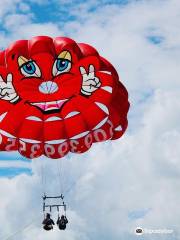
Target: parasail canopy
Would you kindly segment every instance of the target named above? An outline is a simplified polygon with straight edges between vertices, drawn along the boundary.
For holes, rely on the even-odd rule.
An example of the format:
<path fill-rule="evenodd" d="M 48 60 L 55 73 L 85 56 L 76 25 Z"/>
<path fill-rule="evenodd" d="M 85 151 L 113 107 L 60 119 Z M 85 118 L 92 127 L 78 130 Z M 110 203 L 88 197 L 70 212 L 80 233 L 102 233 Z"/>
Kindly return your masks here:
<path fill-rule="evenodd" d="M 20 40 L 15 42 L 6 49 L 0 53 L 0 151 L 17 151 L 28 158 L 34 158 L 44 155 L 50 158 L 60 158 L 64 156 L 69 152 L 78 153 L 82 153 L 88 150 L 93 143 L 120 138 L 127 128 L 127 115 L 129 107 L 128 94 L 126 89 L 120 81 L 117 73 L 114 67 L 95 50 L 92 46 L 82 43 L 76 43 L 73 39 L 62 37 L 52 38 L 45 36 L 40 36 L 27 40 Z"/>

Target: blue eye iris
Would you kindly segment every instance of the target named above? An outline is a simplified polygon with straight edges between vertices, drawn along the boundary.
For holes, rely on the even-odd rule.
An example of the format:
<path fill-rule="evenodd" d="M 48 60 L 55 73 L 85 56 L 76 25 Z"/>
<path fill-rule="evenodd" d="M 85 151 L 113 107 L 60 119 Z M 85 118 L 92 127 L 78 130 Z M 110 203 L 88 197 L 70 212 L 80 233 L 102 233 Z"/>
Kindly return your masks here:
<path fill-rule="evenodd" d="M 36 68 L 33 62 L 29 62 L 25 64 L 22 66 L 22 67 L 24 71 L 28 74 L 30 74 L 30 75 L 35 73 L 36 72 Z"/>
<path fill-rule="evenodd" d="M 56 66 L 58 71 L 64 71 L 69 65 L 70 61 L 65 59 L 57 59 Z"/>

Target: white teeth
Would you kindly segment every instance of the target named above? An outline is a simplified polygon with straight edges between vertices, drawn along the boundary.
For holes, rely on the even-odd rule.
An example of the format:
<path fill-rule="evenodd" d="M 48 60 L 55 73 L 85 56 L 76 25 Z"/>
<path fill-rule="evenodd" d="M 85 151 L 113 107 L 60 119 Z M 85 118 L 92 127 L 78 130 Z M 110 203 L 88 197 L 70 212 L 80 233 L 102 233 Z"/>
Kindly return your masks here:
<path fill-rule="evenodd" d="M 80 113 L 81 112 L 76 111 L 72 111 L 74 112 L 69 112 L 71 113 L 67 114 L 65 118 L 69 118 L 76 115 Z"/>
<path fill-rule="evenodd" d="M 43 120 L 35 116 L 30 116 L 26 118 L 28 120 L 37 121 L 41 121 Z"/>
<path fill-rule="evenodd" d="M 31 103 L 31 104 L 36 106 L 36 105 L 40 104 L 40 102 L 38 103 Z"/>
<path fill-rule="evenodd" d="M 117 131 L 122 131 L 122 126 L 120 125 L 113 130 Z"/>
<path fill-rule="evenodd" d="M 94 130 L 98 129 L 102 126 L 103 126 L 108 119 L 108 117 L 107 117 L 104 119 L 98 124 L 92 129 Z"/>
<path fill-rule="evenodd" d="M 31 139 L 21 138 L 20 139 L 21 141 L 34 144 L 35 143 L 36 144 L 37 143 L 41 143 L 41 141 Z"/>
<path fill-rule="evenodd" d="M 16 137 L 5 131 L 0 129 L 0 133 L 7 137 L 13 138 L 17 138 Z"/>
<path fill-rule="evenodd" d="M 58 103 L 64 102 L 68 100 L 69 99 L 65 99 L 56 101 Z"/>
<path fill-rule="evenodd" d="M 103 104 L 98 102 L 95 102 L 96 105 L 100 108 L 101 108 L 101 111 L 102 109 L 105 113 L 109 115 L 109 111 L 107 107 Z"/>
<path fill-rule="evenodd" d="M 54 104 L 64 102 L 68 100 L 69 99 L 64 99 L 62 100 L 54 101 L 44 102 L 40 102 L 30 103 L 33 105 L 46 104 L 46 105 L 49 104 Z"/>
<path fill-rule="evenodd" d="M 62 120 L 62 118 L 54 116 L 53 117 L 49 117 L 49 118 L 45 120 L 45 122 L 54 121 Z"/>
<path fill-rule="evenodd" d="M 100 88 L 110 93 L 112 93 L 112 87 L 108 86 L 104 86 Z"/>
<path fill-rule="evenodd" d="M 0 122 L 3 120 L 7 113 L 8 112 L 4 112 L 4 113 L 0 115 Z"/>
<path fill-rule="evenodd" d="M 44 142 L 47 144 L 58 144 L 62 143 L 66 141 L 66 139 L 58 139 L 60 140 L 54 140 Z"/>
<path fill-rule="evenodd" d="M 113 74 L 109 71 L 98 71 L 104 73 L 105 73 L 109 75 L 111 75 Z"/>
<path fill-rule="evenodd" d="M 88 131 L 84 132 L 83 132 L 70 138 L 71 139 L 76 139 L 81 138 L 85 136 L 90 132 Z"/>
<path fill-rule="evenodd" d="M 49 102 L 44 103 L 47 105 L 50 104 L 56 104 L 57 101 L 51 101 Z"/>

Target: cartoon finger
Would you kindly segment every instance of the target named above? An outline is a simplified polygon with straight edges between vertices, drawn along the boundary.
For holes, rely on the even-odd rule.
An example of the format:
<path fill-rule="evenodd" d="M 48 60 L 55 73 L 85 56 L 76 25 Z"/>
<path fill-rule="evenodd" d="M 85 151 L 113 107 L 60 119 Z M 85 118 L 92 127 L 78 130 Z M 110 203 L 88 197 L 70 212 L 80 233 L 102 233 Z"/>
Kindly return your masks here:
<path fill-rule="evenodd" d="M 7 76 L 7 83 L 12 83 L 12 74 L 10 72 Z"/>
<path fill-rule="evenodd" d="M 95 85 L 99 85 L 100 80 L 98 79 L 100 78 L 95 77 L 91 79 L 88 78 L 87 80 L 84 80 L 84 84 L 83 85 L 91 84 Z M 92 81 L 93 81 L 93 82 L 92 83 Z"/>
<path fill-rule="evenodd" d="M 94 91 L 98 89 L 98 87 L 91 85 L 90 86 L 91 91 Z"/>
<path fill-rule="evenodd" d="M 90 64 L 92 65 L 89 65 L 89 73 L 96 71 L 95 70 L 94 65 Z"/>
<path fill-rule="evenodd" d="M 8 90 L 9 89 L 5 88 L 1 90 L 1 95 L 4 96 L 5 96 L 8 91 Z"/>
<path fill-rule="evenodd" d="M 14 89 L 6 87 L 7 88 L 2 89 L 1 94 L 1 95 L 5 96 L 6 94 L 9 95 L 14 94 L 15 93 Z"/>
<path fill-rule="evenodd" d="M 95 80 L 96 84 L 99 84 L 100 80 L 98 79 L 100 78 L 94 77 L 94 82 Z"/>
<path fill-rule="evenodd" d="M 96 85 L 97 84 L 95 80 L 93 79 L 89 79 L 85 81 L 84 82 L 83 86 L 87 85 L 86 86 L 92 85 Z"/>
<path fill-rule="evenodd" d="M 4 96 L 8 93 L 9 89 L 8 88 L 4 88 L 3 90 L 2 88 L 1 95 Z"/>
<path fill-rule="evenodd" d="M 99 81 L 96 86 L 98 88 L 101 86 L 101 82 Z"/>
<path fill-rule="evenodd" d="M 85 68 L 81 66 L 80 69 L 81 75 L 84 76 L 82 75 L 87 75 Z"/>
<path fill-rule="evenodd" d="M 9 101 L 10 100 L 9 96 L 3 96 L 2 99 L 5 100 Z"/>
<path fill-rule="evenodd" d="M 93 79 L 95 76 L 95 71 L 94 73 L 95 69 L 94 67 L 91 63 L 91 65 L 89 65 L 89 70 L 88 77 L 89 79 Z"/>

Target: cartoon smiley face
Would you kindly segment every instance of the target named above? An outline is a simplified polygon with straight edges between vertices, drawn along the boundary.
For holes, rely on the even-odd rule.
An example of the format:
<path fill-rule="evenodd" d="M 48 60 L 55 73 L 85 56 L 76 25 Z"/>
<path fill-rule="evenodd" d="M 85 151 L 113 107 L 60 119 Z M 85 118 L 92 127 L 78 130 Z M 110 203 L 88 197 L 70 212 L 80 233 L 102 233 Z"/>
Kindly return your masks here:
<path fill-rule="evenodd" d="M 20 93 L 22 99 L 26 100 L 30 104 L 40 109 L 44 114 L 47 113 L 58 112 L 62 108 L 63 104 L 76 94 L 75 88 L 70 90 L 67 85 L 68 80 L 71 79 L 73 74 L 71 73 L 72 61 L 71 55 L 69 51 L 62 51 L 57 57 L 56 59 L 47 53 L 34 56 L 34 59 L 28 59 L 22 56 L 18 56 L 18 62 L 21 78 L 21 83 L 19 86 L 18 92 Z M 80 84 L 76 81 L 75 85 Z M 67 87 L 64 89 L 62 88 Z M 73 85 L 73 79 L 72 82 Z"/>
<path fill-rule="evenodd" d="M 124 132 L 127 127 L 127 114 L 129 106 L 127 92 L 124 86 L 120 82 L 116 71 L 110 63 L 98 54 L 94 48 L 86 44 L 79 44 L 71 39 L 58 37 L 54 39 L 47 37 L 36 37 L 29 40 L 21 40 L 16 42 L 0 54 L 0 98 L 1 96 L 0 105 L 0 132 L 2 140 L 0 146 L 2 150 L 18 150 L 21 154 L 31 158 L 37 157 L 43 154 L 51 158 L 57 158 L 62 157 L 70 151 L 80 153 L 87 151 L 91 146 L 93 142 L 102 141 L 119 138 Z"/>

